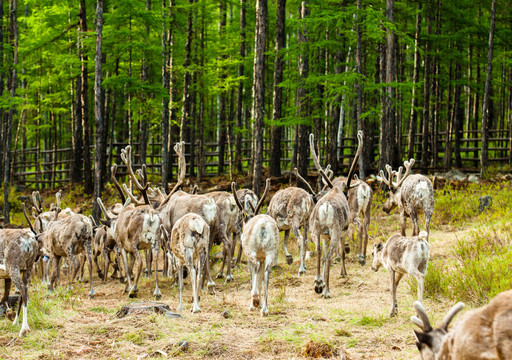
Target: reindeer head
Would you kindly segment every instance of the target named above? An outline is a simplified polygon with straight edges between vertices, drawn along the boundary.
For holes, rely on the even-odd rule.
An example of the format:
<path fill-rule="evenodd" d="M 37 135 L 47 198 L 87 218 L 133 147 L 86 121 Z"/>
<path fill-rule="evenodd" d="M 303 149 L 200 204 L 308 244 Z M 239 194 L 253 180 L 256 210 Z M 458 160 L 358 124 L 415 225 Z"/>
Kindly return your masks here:
<path fill-rule="evenodd" d="M 409 174 L 415 162 L 415 160 L 411 158 L 409 161 L 405 161 L 404 165 L 406 169 L 406 173 L 402 176 L 403 167 L 399 168 L 398 172 L 392 170 L 391 165 L 386 165 L 386 170 L 388 174 L 387 179 L 382 170 L 379 173 L 378 180 L 388 186 L 389 190 L 389 196 L 387 200 L 383 205 L 383 212 L 390 213 L 394 208 L 398 206 L 399 201 L 399 197 L 402 184 Z M 393 179 L 396 175 L 397 180 L 395 183 Z"/>
<path fill-rule="evenodd" d="M 379 244 L 374 244 L 374 249 L 372 253 L 373 257 L 373 260 L 371 269 L 374 271 L 378 271 L 378 270 L 382 265 L 381 258 L 380 253 L 381 255 L 383 248 L 383 244 L 381 243 L 377 243 Z"/>
<path fill-rule="evenodd" d="M 252 213 L 246 210 L 240 201 L 237 195 L 236 188 L 236 183 L 232 181 L 232 193 L 236 203 L 241 213 L 242 213 L 243 221 L 245 223 L 258 214 L 259 211 L 270 189 L 270 179 L 267 179 L 265 188 L 264 192 L 259 201 L 256 208 L 252 208 L 252 203 L 248 202 L 253 211 Z"/>
<path fill-rule="evenodd" d="M 443 348 L 443 343 L 448 333 L 448 327 L 454 316 L 465 306 L 461 301 L 451 308 L 445 317 L 440 328 L 433 329 L 431 325 L 428 317 L 422 305 L 419 301 L 415 301 L 413 306 L 418 316 L 411 316 L 411 321 L 422 329 L 422 332 L 414 331 L 415 336 L 417 340 L 416 344 L 423 360 L 434 360 L 438 359 L 442 352 Z"/>

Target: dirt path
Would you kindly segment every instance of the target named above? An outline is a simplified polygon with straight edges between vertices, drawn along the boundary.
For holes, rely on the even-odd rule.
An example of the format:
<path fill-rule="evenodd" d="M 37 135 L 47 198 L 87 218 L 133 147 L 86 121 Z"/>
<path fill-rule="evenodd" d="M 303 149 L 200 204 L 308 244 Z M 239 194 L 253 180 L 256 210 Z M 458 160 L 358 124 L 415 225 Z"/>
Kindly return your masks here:
<path fill-rule="evenodd" d="M 269 300 L 270 317 L 261 318 L 259 313 L 249 311 L 250 288 L 247 264 L 234 271 L 235 282 L 228 284 L 216 279 L 217 291 L 215 296 L 202 292 L 200 304 L 203 313 L 193 315 L 189 312 L 191 308 L 191 285 L 186 281 L 184 294 L 185 306 L 182 319 L 169 319 L 161 315 L 140 315 L 117 319 L 115 313 L 121 306 L 131 301 L 152 300 L 153 282 L 143 278 L 138 299 L 131 300 L 121 293 L 125 286 L 112 279 L 105 284 L 95 280 L 96 300 L 87 299 L 87 285 L 77 285 L 74 290 L 64 291 L 59 295 L 48 294 L 42 286 L 35 290 L 42 300 L 40 305 L 54 303 L 55 308 L 40 316 L 46 324 L 34 323 L 29 314 L 30 332 L 26 338 L 17 341 L 14 345 L 0 348 L 1 358 L 123 359 L 166 358 L 163 354 L 188 359 L 210 358 L 251 359 L 293 359 L 306 357 L 305 350 L 308 342 L 328 344 L 338 359 L 338 352 L 343 351 L 348 359 L 414 359 L 417 354 L 409 317 L 413 315 L 412 304 L 415 299 L 415 280 L 404 278 L 398 289 L 399 315 L 389 319 L 390 294 L 388 287 L 388 277 L 385 271 L 373 272 L 368 264 L 364 268 L 354 261 L 355 251 L 353 246 L 346 265 L 349 277 L 345 279 L 339 277 L 340 265 L 336 263 L 331 270 L 331 299 L 323 299 L 314 292 L 313 285 L 316 257 L 307 261 L 307 275 L 299 278 L 297 256 L 290 267 L 280 258 L 280 268 L 275 270 L 271 277 Z M 456 239 L 464 235 L 464 230 L 459 232 L 433 231 L 431 235 L 431 257 L 447 256 Z M 425 306 L 436 325 L 450 306 L 441 299 L 425 299 Z M 174 310 L 178 302 L 176 286 L 171 287 L 170 280 L 161 278 L 162 300 Z M 0 344 L 4 345 L 17 334 L 18 329 L 2 320 L 0 326 L 5 335 L 0 335 Z M 381 233 L 388 233 L 396 227 L 392 218 L 381 218 L 377 222 L 382 231 L 375 231 L 375 239 Z M 368 248 L 370 264 L 373 241 Z M 228 318 L 221 316 L 224 311 L 228 311 Z M 180 348 L 178 344 L 185 341 L 187 345 Z M 292 247 L 292 254 L 297 255 L 297 249 Z"/>

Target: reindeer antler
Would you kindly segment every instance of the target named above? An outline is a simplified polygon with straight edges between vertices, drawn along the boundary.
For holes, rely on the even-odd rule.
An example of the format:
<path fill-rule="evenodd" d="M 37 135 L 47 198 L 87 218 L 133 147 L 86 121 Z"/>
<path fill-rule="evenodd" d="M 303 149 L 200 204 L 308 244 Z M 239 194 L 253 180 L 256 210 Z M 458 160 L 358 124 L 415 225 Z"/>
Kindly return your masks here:
<path fill-rule="evenodd" d="M 412 158 L 408 161 L 403 162 L 406 169 L 406 172 L 402 178 L 401 175 L 402 170 L 401 172 L 402 167 L 399 168 L 399 169 L 396 188 L 400 187 L 403 182 L 408 176 L 415 162 L 415 159 Z"/>
<path fill-rule="evenodd" d="M 244 207 L 242 206 L 240 201 L 237 195 L 236 190 L 236 183 L 234 182 L 231 183 L 232 194 L 239 209 L 243 214 L 244 210 Z"/>
<path fill-rule="evenodd" d="M 315 193 L 309 183 L 298 173 L 298 169 L 295 167 L 293 171 L 293 173 L 297 178 L 300 181 L 304 184 L 312 195 L 315 195 Z"/>
<path fill-rule="evenodd" d="M 129 144 L 126 148 L 121 150 L 121 157 L 122 161 L 126 164 L 129 174 L 133 182 L 138 189 L 141 193 L 144 199 L 144 204 L 150 204 L 149 199 L 147 195 L 147 191 L 149 184 L 147 181 L 147 176 L 144 164 L 142 167 L 142 174 L 139 170 L 138 173 L 142 180 L 143 184 L 139 182 L 133 171 L 131 159 L 131 147 Z M 127 187 L 123 187 L 126 191 Z M 135 204 L 140 205 L 139 202 Z"/>
<path fill-rule="evenodd" d="M 98 204 L 101 211 L 104 215 L 106 220 L 104 221 L 106 222 L 110 222 L 111 220 L 105 207 L 101 199 L 101 198 L 98 197 L 96 200 Z M 103 222 L 102 219 L 100 217 L 100 222 L 104 223 Z"/>
<path fill-rule="evenodd" d="M 140 206 L 149 204 L 149 200 L 147 204 L 145 201 L 139 201 L 128 188 L 126 184 L 123 184 L 122 186 L 124 190 L 127 194 L 128 196 L 135 205 L 136 206 Z"/>
<path fill-rule="evenodd" d="M 39 192 L 37 191 L 33 191 L 32 194 L 32 202 L 33 206 L 32 208 L 35 212 L 38 215 L 42 213 L 42 205 L 41 196 Z"/>
<path fill-rule="evenodd" d="M 450 323 L 457 313 L 461 311 L 465 305 L 461 302 L 459 302 L 451 308 L 443 320 L 441 327 L 447 331 Z"/>
<path fill-rule="evenodd" d="M 358 145 L 354 159 L 351 166 L 347 177 L 347 181 L 346 186 L 344 190 L 345 194 L 347 193 L 350 188 L 350 182 L 351 184 L 353 173 L 354 175 L 356 165 L 363 149 L 364 140 L 363 139 L 363 133 L 362 131 L 358 131 L 357 136 L 358 141 Z"/>
<path fill-rule="evenodd" d="M 25 203 L 22 203 L 22 207 L 23 213 L 26 219 L 31 230 L 34 234 L 35 235 L 37 235 L 36 231 L 35 231 L 33 226 L 27 214 L 26 209 Z"/>
<path fill-rule="evenodd" d="M 415 309 L 419 319 L 417 319 L 421 321 L 422 326 L 419 325 L 421 324 L 415 320 L 411 320 L 422 328 L 424 332 L 428 332 L 432 330 L 433 330 L 428 317 L 424 308 L 421 303 L 422 302 L 416 301 L 415 301 L 413 305 L 414 309 Z"/>
<path fill-rule="evenodd" d="M 115 186 L 121 197 L 121 201 L 123 204 L 126 200 L 126 198 L 123 192 L 119 183 L 116 178 L 117 164 L 114 163 L 111 168 L 111 179 L 113 182 Z"/>
<path fill-rule="evenodd" d="M 266 180 L 266 186 L 263 194 L 260 199 L 255 210 L 254 209 L 254 213 L 256 216 L 261 207 L 270 189 L 270 180 L 268 177 Z"/>
<path fill-rule="evenodd" d="M 314 142 L 314 135 L 312 132 L 309 137 L 310 149 L 314 164 L 317 171 L 323 170 L 322 165 L 321 167 L 320 161 L 316 153 Z M 324 170 L 324 171 L 328 172 L 325 170 Z"/>
<path fill-rule="evenodd" d="M 171 197 L 178 189 L 182 184 L 185 178 L 186 174 L 186 170 L 185 149 L 185 142 L 183 141 L 177 143 L 174 147 L 175 152 L 179 155 L 179 166 L 180 174 L 177 182 L 174 187 L 161 203 L 159 208 L 161 208 L 168 202 Z"/>

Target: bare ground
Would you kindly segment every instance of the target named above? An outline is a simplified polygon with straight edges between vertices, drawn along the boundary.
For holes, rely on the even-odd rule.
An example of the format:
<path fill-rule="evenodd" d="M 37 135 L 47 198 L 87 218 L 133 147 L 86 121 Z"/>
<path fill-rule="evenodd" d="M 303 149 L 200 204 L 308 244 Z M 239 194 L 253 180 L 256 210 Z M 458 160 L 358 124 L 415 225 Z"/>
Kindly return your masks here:
<path fill-rule="evenodd" d="M 331 299 L 323 299 L 314 292 L 313 282 L 316 271 L 316 257 L 307 261 L 307 275 L 298 278 L 297 246 L 290 246 L 295 262 L 289 266 L 280 258 L 280 266 L 272 273 L 269 288 L 269 316 L 263 319 L 258 312 L 249 311 L 250 289 L 248 269 L 246 263 L 234 271 L 234 281 L 228 284 L 216 279 L 217 289 L 215 296 L 202 291 L 200 303 L 202 313 L 190 314 L 192 293 L 190 284 L 185 282 L 183 319 L 171 319 L 155 314 L 134 315 L 119 319 L 115 315 L 122 305 L 135 301 L 153 300 L 154 281 L 142 278 L 138 299 L 129 299 L 123 292 L 124 286 L 116 280 L 108 280 L 106 284 L 94 278 L 96 297 L 93 301 L 87 298 L 87 284 L 74 285 L 74 289 L 51 295 L 40 283 L 32 289 L 42 298 L 42 303 L 50 303 L 59 297 L 59 306 L 46 315 L 46 324 L 34 323 L 29 309 L 29 323 L 31 330 L 26 337 L 8 345 L 20 329 L 0 319 L 0 357 L 7 359 L 21 358 L 26 359 L 132 359 L 177 357 L 185 359 L 209 358 L 214 359 L 296 359 L 322 356 L 351 359 L 416 359 L 417 353 L 409 317 L 413 315 L 412 304 L 416 299 L 415 282 L 404 278 L 398 289 L 399 315 L 389 319 L 390 296 L 387 273 L 381 269 L 378 273 L 371 270 L 371 254 L 374 240 L 380 241 L 397 229 L 396 216 L 385 217 L 378 214 L 372 220 L 372 234 L 368 248 L 368 264 L 362 268 L 354 259 L 356 247 L 352 243 L 352 251 L 348 256 L 347 268 L 349 278 L 339 277 L 340 265 L 336 262 L 331 269 Z M 465 231 L 433 230 L 431 234 L 431 257 L 448 256 L 451 247 Z M 451 304 L 441 299 L 426 298 L 424 304 L 434 324 L 438 324 Z M 178 289 L 166 278 L 160 277 L 163 296 L 161 300 L 174 310 L 178 302 Z M 227 310 L 227 319 L 221 314 Z"/>

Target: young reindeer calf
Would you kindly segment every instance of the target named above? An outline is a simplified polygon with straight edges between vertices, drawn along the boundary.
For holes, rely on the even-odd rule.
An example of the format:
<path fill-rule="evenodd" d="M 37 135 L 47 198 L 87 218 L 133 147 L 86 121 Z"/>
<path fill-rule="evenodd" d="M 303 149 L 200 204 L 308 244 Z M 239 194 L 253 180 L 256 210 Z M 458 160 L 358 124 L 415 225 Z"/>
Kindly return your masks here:
<path fill-rule="evenodd" d="M 419 301 L 422 301 L 424 286 L 424 281 L 427 270 L 429 255 L 428 233 L 423 231 L 417 236 L 407 237 L 396 234 L 392 235 L 388 240 L 385 245 L 381 243 L 374 245 L 372 270 L 377 271 L 382 265 L 388 271 L 390 278 L 391 297 L 392 297 L 390 316 L 397 315 L 397 307 L 396 290 L 399 283 L 404 274 L 409 274 L 416 278 L 418 285 L 417 295 Z"/>
<path fill-rule="evenodd" d="M 172 229 L 170 242 L 167 238 L 167 234 L 163 225 L 161 225 L 161 230 L 176 259 L 178 267 L 179 285 L 179 303 L 177 308 L 178 312 L 183 310 L 183 304 L 182 300 L 183 294 L 183 267 L 186 265 L 191 275 L 191 280 L 193 292 L 193 305 L 192 312 L 196 313 L 201 311 L 199 305 L 199 284 L 201 272 L 201 264 L 207 257 L 207 253 L 209 248 L 210 228 L 204 219 L 199 214 L 189 213 L 180 218 L 174 225 Z"/>
<path fill-rule="evenodd" d="M 260 295 L 263 282 L 265 280 L 265 295 L 261 310 L 261 316 L 268 316 L 268 310 L 267 303 L 269 275 L 278 253 L 279 231 L 276 221 L 270 216 L 265 214 L 257 215 L 270 188 L 270 179 L 267 179 L 264 193 L 259 202 L 254 212 L 255 216 L 249 219 L 250 215 L 245 217 L 245 222 L 241 239 L 243 251 L 248 260 L 251 277 L 252 288 L 251 292 L 252 296 L 250 310 L 254 310 L 260 306 Z M 236 195 L 235 183 L 232 183 L 232 190 L 238 207 L 243 213 L 244 209 Z"/>

